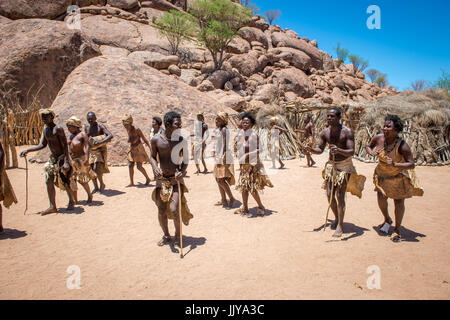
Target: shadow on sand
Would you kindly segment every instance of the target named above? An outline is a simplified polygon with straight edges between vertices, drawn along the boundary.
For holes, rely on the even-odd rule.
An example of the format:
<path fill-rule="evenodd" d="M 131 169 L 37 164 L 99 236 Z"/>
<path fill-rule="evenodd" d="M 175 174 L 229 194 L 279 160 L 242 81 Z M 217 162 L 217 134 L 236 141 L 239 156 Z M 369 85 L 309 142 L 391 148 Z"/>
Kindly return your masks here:
<path fill-rule="evenodd" d="M 118 190 L 109 189 L 105 189 L 101 194 L 108 197 L 118 196 L 119 195 L 124 194 L 126 193 Z"/>
<path fill-rule="evenodd" d="M 5 228 L 3 233 L 0 234 L 0 240 L 9 239 L 16 239 L 21 238 L 27 236 L 27 235 L 26 231 L 22 231 L 14 229 Z"/>
<path fill-rule="evenodd" d="M 423 238 L 427 236 L 424 234 L 418 233 L 412 230 L 406 228 L 402 226 L 400 231 L 401 237 L 400 243 L 401 242 L 420 242 L 419 238 Z M 392 233 L 393 229 L 392 225 L 388 233 L 386 233 L 382 232 L 378 226 L 373 226 L 373 228 L 377 233 L 380 236 L 385 237 L 389 237 Z"/>
<path fill-rule="evenodd" d="M 198 237 L 198 238 L 187 236 L 183 236 L 183 250 L 188 247 L 190 247 L 188 251 L 183 253 L 183 258 L 187 255 L 193 250 L 200 246 L 204 245 L 206 242 L 206 238 L 202 237 Z M 173 253 L 180 253 L 179 249 L 175 248 L 174 242 L 172 240 L 169 245 Z"/>
<path fill-rule="evenodd" d="M 345 221 L 343 227 L 344 231 L 343 236 L 340 238 L 334 238 L 325 242 L 327 242 L 346 241 L 363 235 L 365 231 L 369 231 L 370 230 L 356 225 L 352 223 L 346 223 Z M 313 229 L 313 232 L 317 232 L 323 230 L 325 226 L 326 225 L 321 225 L 320 227 Z M 331 223 L 327 223 L 327 228 L 331 227 Z M 335 221 L 329 219 L 328 222 L 332 221 L 334 222 Z"/>

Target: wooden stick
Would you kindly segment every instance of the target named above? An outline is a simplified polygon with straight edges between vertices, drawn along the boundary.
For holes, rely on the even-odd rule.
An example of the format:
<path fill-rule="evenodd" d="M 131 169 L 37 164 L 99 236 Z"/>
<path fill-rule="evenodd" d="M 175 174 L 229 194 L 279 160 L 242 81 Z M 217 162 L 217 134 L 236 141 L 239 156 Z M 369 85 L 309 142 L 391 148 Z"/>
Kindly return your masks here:
<path fill-rule="evenodd" d="M 179 180 L 177 180 L 178 189 L 179 199 L 178 209 L 179 209 L 179 226 L 180 232 L 180 258 L 183 258 L 183 252 L 182 233 L 182 212 L 181 208 L 182 204 L 182 200 L 180 184 Z"/>
<path fill-rule="evenodd" d="M 331 182 L 332 184 L 330 197 L 325 220 L 324 228 L 323 230 L 325 231 L 327 224 L 329 211 L 331 207 L 332 199 L 333 201 L 334 190 L 335 170 L 335 165 L 334 154 L 332 154 L 333 167 L 332 168 L 332 177 Z"/>
<path fill-rule="evenodd" d="M 25 158 L 26 175 L 26 205 L 24 213 L 24 216 L 28 209 L 28 163 L 26 155 L 25 154 L 24 160 Z"/>

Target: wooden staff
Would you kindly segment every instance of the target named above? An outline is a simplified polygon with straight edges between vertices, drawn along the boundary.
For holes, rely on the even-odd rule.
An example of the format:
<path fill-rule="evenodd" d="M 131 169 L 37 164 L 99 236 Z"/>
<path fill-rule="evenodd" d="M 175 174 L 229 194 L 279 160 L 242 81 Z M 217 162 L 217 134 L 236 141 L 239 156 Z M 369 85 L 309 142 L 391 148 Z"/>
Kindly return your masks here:
<path fill-rule="evenodd" d="M 28 208 L 28 163 L 26 155 L 25 154 L 25 159 L 26 175 L 26 206 L 24 212 L 24 216 L 26 212 L 27 212 Z"/>
<path fill-rule="evenodd" d="M 182 208 L 181 210 L 182 202 L 182 198 L 180 185 L 180 181 L 178 179 L 177 181 L 178 188 L 179 202 L 178 206 L 179 216 L 179 220 L 180 238 L 180 258 L 183 258 L 183 250 L 182 233 Z"/>
<path fill-rule="evenodd" d="M 330 197 L 328 207 L 327 209 L 325 222 L 323 231 L 324 230 L 325 231 L 327 224 L 329 211 L 331 207 L 331 204 L 333 199 L 335 179 L 335 157 L 333 153 L 332 156 L 332 165 L 333 163 L 332 170 L 332 175 L 331 182 L 332 184 Z"/>

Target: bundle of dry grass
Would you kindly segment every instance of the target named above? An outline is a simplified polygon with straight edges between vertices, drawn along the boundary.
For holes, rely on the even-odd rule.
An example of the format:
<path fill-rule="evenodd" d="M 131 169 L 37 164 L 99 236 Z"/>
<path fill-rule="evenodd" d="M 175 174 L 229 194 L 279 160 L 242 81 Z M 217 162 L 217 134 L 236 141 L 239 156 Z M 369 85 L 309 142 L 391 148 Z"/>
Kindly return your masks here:
<path fill-rule="evenodd" d="M 358 127 L 355 131 L 355 153 L 357 158 L 364 161 L 375 161 L 372 156 L 367 155 L 365 148 L 373 135 L 380 133 L 386 114 L 393 114 L 399 116 L 404 122 L 405 126 L 402 135 L 410 147 L 418 165 L 435 165 L 450 164 L 450 150 L 449 146 L 450 134 L 450 104 L 447 93 L 434 90 L 425 91 L 425 92 L 402 94 L 385 97 L 366 104 L 356 106 L 352 106 L 347 110 L 347 114 L 356 108 L 362 109 L 360 121 Z"/>

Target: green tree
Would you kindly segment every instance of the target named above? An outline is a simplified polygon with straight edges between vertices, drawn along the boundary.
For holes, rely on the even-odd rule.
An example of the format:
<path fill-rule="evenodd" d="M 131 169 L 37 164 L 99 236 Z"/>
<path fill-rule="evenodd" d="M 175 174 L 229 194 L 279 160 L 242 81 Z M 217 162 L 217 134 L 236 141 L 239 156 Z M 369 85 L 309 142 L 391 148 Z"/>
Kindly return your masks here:
<path fill-rule="evenodd" d="M 170 54 L 177 54 L 179 46 L 184 41 L 192 38 L 195 34 L 196 26 L 191 16 L 185 13 L 175 10 L 171 10 L 168 12 L 164 12 L 162 16 L 157 20 L 153 24 L 154 27 L 158 29 L 161 35 L 167 38 L 170 46 Z"/>
<path fill-rule="evenodd" d="M 378 70 L 374 69 L 370 69 L 366 71 L 366 73 L 372 83 L 376 83 L 374 82 L 377 77 L 381 74 Z"/>
<path fill-rule="evenodd" d="M 450 89 L 450 74 L 443 69 L 441 69 L 441 74 L 439 78 L 434 82 L 433 87 L 439 89 L 446 89 L 448 93 Z"/>
<path fill-rule="evenodd" d="M 378 85 L 379 87 L 384 88 L 388 85 L 387 74 L 380 73 L 374 81 L 374 83 Z"/>
<path fill-rule="evenodd" d="M 279 10 L 269 10 L 264 13 L 265 17 L 265 18 L 269 24 L 270 25 L 272 25 L 273 21 L 279 18 L 281 14 L 281 11 Z"/>
<path fill-rule="evenodd" d="M 348 57 L 352 65 L 353 63 L 354 67 L 358 69 L 362 72 L 367 68 L 369 64 L 368 60 L 365 60 L 361 57 L 357 55 L 351 54 L 353 55 L 349 55 Z"/>
<path fill-rule="evenodd" d="M 349 50 L 341 47 L 340 43 L 338 42 L 335 49 L 338 61 L 336 67 L 338 67 L 343 63 L 345 63 L 345 59 L 346 60 L 349 53 Z"/>
<path fill-rule="evenodd" d="M 239 33 L 239 29 L 247 25 L 250 20 L 252 15 L 249 9 L 235 4 L 227 0 L 214 0 L 210 1 L 202 0 L 196 0 L 188 10 L 191 15 L 195 18 L 198 28 L 196 35 L 197 40 L 208 49 L 212 56 L 216 71 L 221 68 L 225 57 L 225 49 L 234 37 Z"/>

